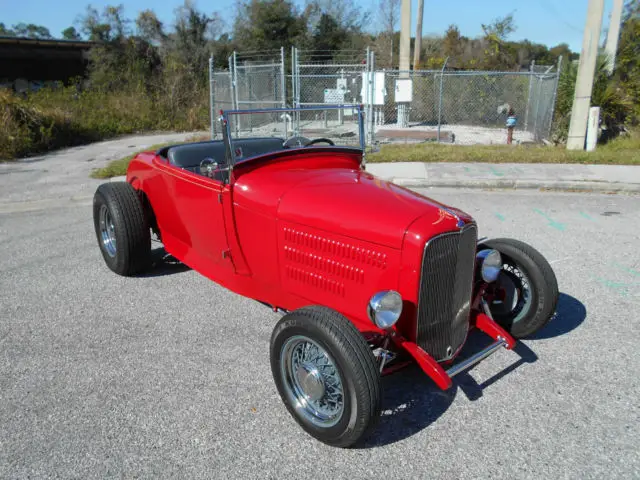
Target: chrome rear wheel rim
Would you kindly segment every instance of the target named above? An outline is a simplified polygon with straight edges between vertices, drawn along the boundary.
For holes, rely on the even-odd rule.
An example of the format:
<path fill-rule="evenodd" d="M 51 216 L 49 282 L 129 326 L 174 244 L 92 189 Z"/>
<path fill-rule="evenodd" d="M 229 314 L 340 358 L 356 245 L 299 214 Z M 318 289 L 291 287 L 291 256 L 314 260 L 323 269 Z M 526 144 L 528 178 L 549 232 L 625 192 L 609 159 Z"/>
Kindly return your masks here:
<path fill-rule="evenodd" d="M 335 363 L 329 354 L 317 343 L 307 337 L 299 335 L 288 339 L 282 347 L 280 357 L 280 368 L 286 395 L 298 413 L 307 420 L 316 426 L 326 428 L 336 425 L 340 420 L 344 412 L 344 397 L 342 380 Z"/>
<path fill-rule="evenodd" d="M 116 248 L 116 241 L 115 230 L 112 217 L 106 205 L 102 205 L 100 209 L 99 218 L 99 226 L 102 245 L 107 254 L 111 257 L 115 257 L 117 249 Z"/>

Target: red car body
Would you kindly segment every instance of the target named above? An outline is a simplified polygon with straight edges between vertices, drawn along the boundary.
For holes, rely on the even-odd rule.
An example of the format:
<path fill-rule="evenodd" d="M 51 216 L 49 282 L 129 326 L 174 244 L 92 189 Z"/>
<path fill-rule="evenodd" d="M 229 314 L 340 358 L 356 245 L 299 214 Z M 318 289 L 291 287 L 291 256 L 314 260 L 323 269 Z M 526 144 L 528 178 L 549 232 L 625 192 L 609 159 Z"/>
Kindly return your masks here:
<path fill-rule="evenodd" d="M 451 386 L 451 377 L 441 366 L 451 362 L 464 342 L 443 362 L 439 362 L 418 345 L 417 324 L 422 260 L 427 240 L 447 232 L 459 232 L 463 226 L 475 229 L 475 222 L 468 214 L 376 177 L 362 169 L 362 150 L 340 147 L 292 148 L 259 156 L 236 164 L 228 182 L 216 180 L 172 165 L 163 155 L 153 152 L 140 153 L 130 162 L 126 180 L 145 198 L 154 214 L 156 228 L 168 253 L 198 272 L 238 294 L 258 300 L 276 309 L 291 311 L 307 305 L 323 305 L 333 308 L 349 319 L 371 344 L 390 338 L 398 351 L 408 354 L 443 390 Z M 372 294 L 383 290 L 395 290 L 401 294 L 403 302 L 401 318 L 390 331 L 381 330 L 368 318 L 367 309 Z M 513 348 L 515 341 L 505 330 L 484 314 L 474 285 L 468 325 L 480 329 L 507 348 Z"/>

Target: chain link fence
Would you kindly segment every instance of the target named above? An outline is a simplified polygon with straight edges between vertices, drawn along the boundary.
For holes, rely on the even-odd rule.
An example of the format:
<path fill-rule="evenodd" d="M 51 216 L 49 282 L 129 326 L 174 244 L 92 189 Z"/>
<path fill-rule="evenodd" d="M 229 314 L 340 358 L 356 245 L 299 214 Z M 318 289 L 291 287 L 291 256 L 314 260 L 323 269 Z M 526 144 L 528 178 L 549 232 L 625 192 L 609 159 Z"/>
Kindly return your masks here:
<path fill-rule="evenodd" d="M 214 67 L 214 58 L 209 58 L 209 76 L 210 98 L 210 134 L 212 139 L 222 139 L 222 133 L 218 119 L 221 110 L 234 110 L 235 106 L 232 75 L 231 71 L 216 71 Z"/>
<path fill-rule="evenodd" d="M 380 95 L 385 100 L 374 106 L 375 137 L 378 142 L 385 143 L 402 141 L 407 142 L 436 141 L 463 144 L 487 144 L 506 143 L 507 137 L 506 121 L 510 109 L 518 119 L 514 137 L 515 142 L 539 142 L 550 136 L 558 77 L 558 73 L 459 71 L 384 71 Z"/>
<path fill-rule="evenodd" d="M 293 47 L 291 53 L 290 75 L 286 76 L 285 51 L 234 53 L 228 60 L 228 71 L 214 71 L 212 59 L 210 65 L 212 119 L 211 138 L 220 138 L 221 134 L 217 119 L 219 109 L 265 109 L 291 106 L 296 107 L 327 105 L 363 104 L 365 108 L 366 134 L 367 145 L 382 143 L 437 141 L 460 144 L 498 144 L 507 142 L 506 120 L 510 109 L 517 119 L 514 135 L 514 143 L 539 142 L 550 137 L 559 76 L 559 66 L 532 65 L 528 72 L 451 71 L 446 69 L 421 71 L 375 70 L 375 55 L 369 49 L 357 51 L 304 51 Z M 245 132 L 249 136 L 254 130 L 272 122 L 272 116 L 264 112 L 242 117 L 235 127 L 236 133 Z M 342 109 L 328 109 L 319 120 L 327 128 L 344 127 L 346 112 Z M 299 129 L 300 115 L 292 119 L 292 129 Z"/>
<path fill-rule="evenodd" d="M 228 59 L 228 71 L 215 71 L 213 59 L 210 59 L 210 77 L 211 135 L 214 139 L 221 138 L 221 133 L 217 118 L 220 110 L 259 110 L 286 107 L 286 85 L 284 48 L 272 51 L 233 53 Z M 270 123 L 271 115 L 260 113 L 250 115 L 243 115 L 234 126 L 237 135 L 243 132 L 249 135 L 255 129 Z"/>
<path fill-rule="evenodd" d="M 326 105 L 364 104 L 367 108 L 364 121 L 371 118 L 371 105 L 367 100 L 371 86 L 371 74 L 373 70 L 374 58 L 373 52 L 368 50 L 316 51 L 305 51 L 292 47 L 292 74 L 291 78 L 292 92 L 292 103 L 294 107 Z M 341 109 L 327 110 L 324 122 L 327 128 L 331 125 L 344 125 L 345 110 Z M 372 122 L 367 122 L 367 144 L 371 144 L 373 140 Z M 356 128 L 352 123 L 351 128 Z"/>

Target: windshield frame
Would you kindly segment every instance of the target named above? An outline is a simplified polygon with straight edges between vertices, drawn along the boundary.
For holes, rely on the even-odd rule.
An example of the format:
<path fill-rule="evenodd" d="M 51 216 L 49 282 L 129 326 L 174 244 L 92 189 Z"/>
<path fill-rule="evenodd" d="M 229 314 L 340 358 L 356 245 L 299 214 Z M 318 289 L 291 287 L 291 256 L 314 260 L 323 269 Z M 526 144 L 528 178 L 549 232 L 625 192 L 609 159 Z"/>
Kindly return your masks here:
<path fill-rule="evenodd" d="M 342 105 L 319 105 L 289 108 L 248 109 L 246 110 L 221 110 L 219 120 L 222 127 L 223 142 L 225 146 L 225 156 L 228 172 L 228 178 L 230 179 L 234 167 L 237 163 L 234 147 L 234 138 L 232 137 L 230 116 L 245 115 L 255 113 L 272 113 L 285 112 L 293 114 L 300 112 L 353 109 L 357 115 L 358 123 L 358 129 L 360 148 L 362 152 L 362 159 L 361 163 L 364 164 L 365 150 L 366 141 L 364 127 L 364 107 L 360 104 L 346 104 Z M 292 135 L 299 135 L 299 116 L 294 123 Z M 261 155 L 241 159 L 244 161 L 261 156 Z M 343 146 L 337 146 L 334 148 L 346 148 Z"/>

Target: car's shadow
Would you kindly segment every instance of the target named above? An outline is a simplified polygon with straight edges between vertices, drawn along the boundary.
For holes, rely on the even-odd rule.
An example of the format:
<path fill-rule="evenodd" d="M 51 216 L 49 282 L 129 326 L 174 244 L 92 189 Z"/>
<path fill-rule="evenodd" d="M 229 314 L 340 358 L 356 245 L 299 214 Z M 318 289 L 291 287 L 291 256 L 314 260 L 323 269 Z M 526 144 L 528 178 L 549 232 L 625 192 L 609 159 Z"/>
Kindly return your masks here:
<path fill-rule="evenodd" d="M 454 400 L 457 389 L 453 388 L 447 391 L 442 391 L 416 366 L 411 366 L 399 372 L 382 378 L 383 397 L 382 402 L 382 414 L 376 427 L 371 433 L 361 448 L 370 448 L 388 445 L 409 437 L 427 427 L 441 416 L 448 408 Z"/>
<path fill-rule="evenodd" d="M 469 374 L 472 368 L 455 376 L 453 387 L 447 391 L 442 391 L 416 366 L 412 366 L 395 374 L 383 377 L 382 382 L 383 389 L 382 412 L 378 425 L 360 448 L 371 448 L 391 444 L 409 437 L 424 429 L 435 421 L 449 408 L 458 392 L 462 391 L 471 402 L 482 397 L 483 391 L 524 364 L 537 362 L 538 356 L 524 343 L 519 341 L 513 351 L 519 358 L 489 379 L 479 383 Z M 586 318 L 586 307 L 579 301 L 568 294 L 560 294 L 556 317 L 538 333 L 526 340 L 546 339 L 565 334 L 577 328 Z M 478 332 L 472 332 L 460 355 L 464 358 L 482 349 L 492 342 L 487 336 Z"/>
<path fill-rule="evenodd" d="M 190 268 L 166 252 L 165 247 L 158 247 L 151 251 L 151 258 L 152 264 L 150 269 L 137 276 L 143 278 L 171 275 L 184 272 L 190 270 Z"/>
<path fill-rule="evenodd" d="M 577 299 L 572 296 L 560 292 L 558 303 L 556 310 L 556 317 L 551 320 L 546 326 L 535 334 L 527 338 L 527 340 L 539 340 L 551 338 L 563 335 L 575 329 L 583 323 L 586 318 L 587 312 L 585 305 Z"/>

